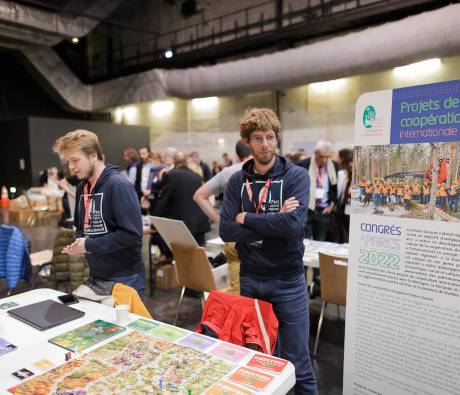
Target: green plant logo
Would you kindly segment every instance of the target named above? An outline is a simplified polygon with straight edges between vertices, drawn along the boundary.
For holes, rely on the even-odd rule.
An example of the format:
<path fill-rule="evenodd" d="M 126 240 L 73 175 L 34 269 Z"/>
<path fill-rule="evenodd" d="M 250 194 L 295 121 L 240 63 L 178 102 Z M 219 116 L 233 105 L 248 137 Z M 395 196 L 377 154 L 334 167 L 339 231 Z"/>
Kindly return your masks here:
<path fill-rule="evenodd" d="M 376 111 L 374 106 L 370 105 L 365 108 L 365 109 L 363 113 L 363 119 L 362 117 L 364 127 L 367 128 L 371 128 L 373 125 L 376 118 Z"/>

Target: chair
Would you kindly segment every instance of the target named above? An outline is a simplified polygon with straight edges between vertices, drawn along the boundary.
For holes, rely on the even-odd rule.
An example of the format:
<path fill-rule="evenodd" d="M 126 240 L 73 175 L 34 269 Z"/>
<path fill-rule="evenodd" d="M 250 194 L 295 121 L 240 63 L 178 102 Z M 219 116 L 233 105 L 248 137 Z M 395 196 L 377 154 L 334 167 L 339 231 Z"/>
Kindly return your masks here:
<path fill-rule="evenodd" d="M 129 310 L 130 312 L 141 316 L 148 319 L 153 319 L 150 313 L 140 298 L 137 292 L 134 288 L 128 286 L 120 283 L 116 283 L 113 287 L 112 292 L 112 296 L 115 301 L 115 306 L 125 304 L 129 306 Z"/>
<path fill-rule="evenodd" d="M 183 300 L 186 287 L 196 291 L 203 292 L 202 299 L 202 308 L 204 305 L 204 293 L 218 288 L 212 271 L 212 267 L 209 261 L 204 248 L 200 247 L 183 246 L 175 243 L 171 243 L 171 248 L 174 258 L 176 266 L 178 278 L 178 282 L 182 289 L 173 325 L 176 325 L 180 310 Z"/>
<path fill-rule="evenodd" d="M 347 278 L 347 273 L 348 259 L 340 256 L 331 255 L 319 252 L 319 260 L 321 283 L 320 281 L 322 305 L 315 342 L 313 356 L 316 357 L 321 329 L 325 311 L 328 303 L 337 304 L 337 319 L 340 318 L 339 305 L 346 306 Z"/>
<path fill-rule="evenodd" d="M 44 214 L 48 212 L 49 210 L 48 206 L 35 207 L 32 201 L 28 195 L 24 190 L 23 195 L 25 196 L 30 212 L 29 218 L 28 218 L 27 222 L 27 226 L 32 227 L 35 223 L 36 221 L 41 219 L 43 215 Z"/>

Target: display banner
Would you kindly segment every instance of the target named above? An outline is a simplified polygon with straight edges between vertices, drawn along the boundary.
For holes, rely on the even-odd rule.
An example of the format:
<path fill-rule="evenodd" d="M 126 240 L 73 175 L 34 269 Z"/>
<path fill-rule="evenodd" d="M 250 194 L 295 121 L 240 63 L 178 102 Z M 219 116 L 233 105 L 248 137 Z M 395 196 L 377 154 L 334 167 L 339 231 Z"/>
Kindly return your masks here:
<path fill-rule="evenodd" d="M 343 394 L 388 394 L 460 394 L 460 119 L 460 80 L 434 84 L 367 93 L 359 98 L 356 105 L 354 138 L 355 146 L 347 294 L 346 328 Z"/>

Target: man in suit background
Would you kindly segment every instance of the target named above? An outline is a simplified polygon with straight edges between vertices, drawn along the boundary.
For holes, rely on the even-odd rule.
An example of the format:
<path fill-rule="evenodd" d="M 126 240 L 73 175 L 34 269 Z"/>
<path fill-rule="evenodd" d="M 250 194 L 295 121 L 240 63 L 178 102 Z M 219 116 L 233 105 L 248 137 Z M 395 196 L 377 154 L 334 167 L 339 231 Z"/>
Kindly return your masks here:
<path fill-rule="evenodd" d="M 163 186 L 161 190 L 160 195 L 154 210 L 154 215 L 173 219 L 182 220 L 190 231 L 199 245 L 203 246 L 205 243 L 205 235 L 210 229 L 210 224 L 207 217 L 193 199 L 193 195 L 202 184 L 202 180 L 200 176 L 187 167 L 186 156 L 181 152 L 174 154 L 174 160 L 175 168 L 165 175 Z"/>
<path fill-rule="evenodd" d="M 298 165 L 307 169 L 310 177 L 310 192 L 308 206 L 307 218 L 305 226 L 305 237 L 311 239 L 321 241 L 336 241 L 334 236 L 328 240 L 328 231 L 330 231 L 332 220 L 332 213 L 337 204 L 337 194 L 338 164 L 331 159 L 332 144 L 327 141 L 319 141 L 316 146 L 313 157 L 300 161 Z M 313 298 L 319 294 L 319 269 L 313 269 L 313 275 L 314 283 L 310 291 L 310 296 Z"/>

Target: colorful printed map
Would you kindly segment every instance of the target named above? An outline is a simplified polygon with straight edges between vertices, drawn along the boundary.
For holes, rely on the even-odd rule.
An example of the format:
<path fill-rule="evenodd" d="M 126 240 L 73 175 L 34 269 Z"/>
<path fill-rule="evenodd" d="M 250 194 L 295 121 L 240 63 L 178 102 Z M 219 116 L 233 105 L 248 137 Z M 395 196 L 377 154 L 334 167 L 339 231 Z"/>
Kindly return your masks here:
<path fill-rule="evenodd" d="M 200 394 L 212 386 L 236 366 L 232 364 L 194 349 L 174 344 L 168 341 L 155 338 L 151 335 L 134 331 L 128 334 L 100 347 L 77 359 L 71 361 L 10 389 L 9 392 L 19 395 L 26 394 L 81 394 L 90 393 L 95 395 L 110 394 L 188 394 L 188 389 L 194 394 Z"/>
<path fill-rule="evenodd" d="M 49 342 L 67 349 L 71 351 L 79 353 L 85 349 L 90 347 L 108 338 L 125 331 L 124 327 L 102 320 L 97 320 L 93 322 L 80 327 L 50 339 Z"/>

